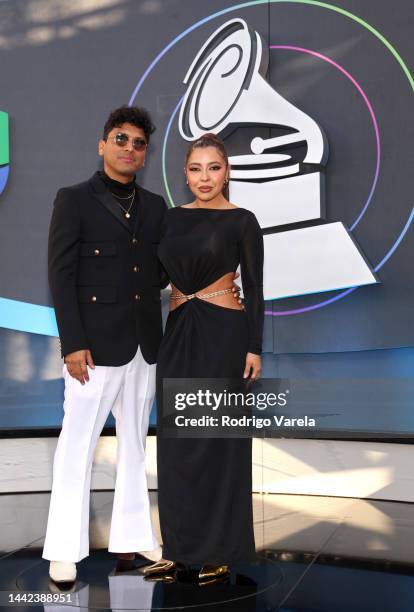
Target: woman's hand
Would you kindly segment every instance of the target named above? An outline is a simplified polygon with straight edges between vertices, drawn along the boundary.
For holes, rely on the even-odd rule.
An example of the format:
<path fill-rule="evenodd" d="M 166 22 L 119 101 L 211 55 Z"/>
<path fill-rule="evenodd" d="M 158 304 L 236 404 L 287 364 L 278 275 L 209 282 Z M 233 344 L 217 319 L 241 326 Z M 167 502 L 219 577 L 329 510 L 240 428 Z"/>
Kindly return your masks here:
<path fill-rule="evenodd" d="M 243 378 L 249 378 L 253 381 L 260 377 L 261 369 L 261 358 L 259 355 L 252 353 L 247 353 L 246 357 L 246 361 L 244 373 Z"/>

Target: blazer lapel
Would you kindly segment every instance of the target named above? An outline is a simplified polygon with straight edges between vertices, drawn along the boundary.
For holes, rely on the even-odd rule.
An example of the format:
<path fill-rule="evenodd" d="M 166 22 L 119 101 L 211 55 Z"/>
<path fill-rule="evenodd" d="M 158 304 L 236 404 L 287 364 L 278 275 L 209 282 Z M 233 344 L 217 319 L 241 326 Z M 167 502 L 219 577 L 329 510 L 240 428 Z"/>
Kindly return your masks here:
<path fill-rule="evenodd" d="M 135 221 L 134 230 L 134 235 L 137 235 L 139 228 L 142 223 L 143 219 L 145 216 L 145 212 L 147 204 L 147 196 L 145 190 L 141 189 L 141 187 L 135 182 L 136 189 L 137 207 L 137 213 Z"/>
<path fill-rule="evenodd" d="M 118 221 L 131 233 L 132 233 L 131 225 L 125 216 L 116 200 L 111 194 L 104 183 L 101 179 L 97 171 L 90 180 L 90 184 L 93 194 Z"/>

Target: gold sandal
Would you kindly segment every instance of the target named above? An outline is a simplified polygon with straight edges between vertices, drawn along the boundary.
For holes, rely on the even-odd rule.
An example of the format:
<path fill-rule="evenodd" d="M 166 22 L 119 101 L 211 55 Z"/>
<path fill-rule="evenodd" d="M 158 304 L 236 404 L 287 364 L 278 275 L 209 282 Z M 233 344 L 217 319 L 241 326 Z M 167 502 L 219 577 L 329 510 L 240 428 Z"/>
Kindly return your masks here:
<path fill-rule="evenodd" d="M 147 576 L 158 574 L 163 574 L 170 573 L 171 571 L 176 569 L 177 565 L 174 561 L 161 560 L 157 562 L 142 568 L 142 573 Z"/>
<path fill-rule="evenodd" d="M 200 582 L 204 582 L 209 581 L 228 576 L 230 574 L 230 570 L 229 565 L 225 564 L 221 565 L 209 565 L 205 564 L 201 569 L 198 576 Z"/>

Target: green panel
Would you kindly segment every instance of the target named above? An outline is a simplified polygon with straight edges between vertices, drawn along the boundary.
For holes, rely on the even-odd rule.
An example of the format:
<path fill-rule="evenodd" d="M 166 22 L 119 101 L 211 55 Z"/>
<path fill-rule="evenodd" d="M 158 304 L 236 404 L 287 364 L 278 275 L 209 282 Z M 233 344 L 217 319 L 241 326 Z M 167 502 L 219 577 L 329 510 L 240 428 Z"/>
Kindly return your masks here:
<path fill-rule="evenodd" d="M 9 121 L 8 114 L 4 112 L 0 111 L 0 166 L 4 165 L 9 163 Z"/>

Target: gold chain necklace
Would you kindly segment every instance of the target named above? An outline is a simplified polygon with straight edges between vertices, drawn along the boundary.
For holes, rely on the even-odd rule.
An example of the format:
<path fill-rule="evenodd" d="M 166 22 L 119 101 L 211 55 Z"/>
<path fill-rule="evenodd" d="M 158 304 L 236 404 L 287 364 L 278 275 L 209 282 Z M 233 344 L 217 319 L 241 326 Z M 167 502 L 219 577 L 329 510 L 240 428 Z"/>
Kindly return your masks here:
<path fill-rule="evenodd" d="M 118 196 L 120 195 L 114 194 L 112 191 L 111 193 L 114 197 L 122 200 L 126 200 L 131 198 L 134 197 L 135 193 L 135 187 L 130 195 L 125 197 Z"/>
<path fill-rule="evenodd" d="M 111 192 L 111 193 L 115 198 L 120 208 L 122 209 L 125 214 L 126 219 L 127 218 L 128 220 L 131 216 L 130 212 L 134 203 L 135 197 L 135 187 L 132 195 L 127 198 L 119 198 L 122 199 L 127 199 L 132 198 L 131 202 L 128 209 L 124 208 L 120 202 L 116 199 L 119 196 L 117 196 Z"/>

